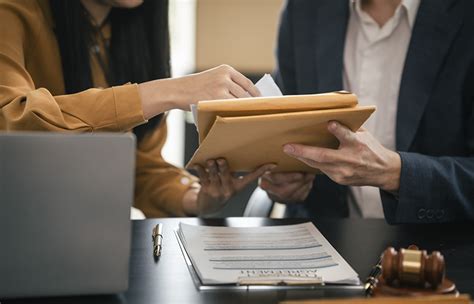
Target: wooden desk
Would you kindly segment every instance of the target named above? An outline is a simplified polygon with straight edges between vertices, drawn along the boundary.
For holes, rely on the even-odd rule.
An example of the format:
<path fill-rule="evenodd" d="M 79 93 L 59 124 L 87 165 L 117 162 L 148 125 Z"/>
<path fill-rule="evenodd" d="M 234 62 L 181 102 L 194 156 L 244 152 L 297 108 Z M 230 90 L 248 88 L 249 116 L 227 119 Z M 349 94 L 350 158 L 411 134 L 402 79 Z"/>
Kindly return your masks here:
<path fill-rule="evenodd" d="M 362 296 L 361 291 L 337 289 L 306 291 L 214 291 L 198 292 L 192 281 L 173 232 L 180 221 L 193 224 L 244 226 L 257 226 L 298 223 L 304 220 L 277 220 L 254 218 L 237 218 L 204 220 L 191 218 L 184 219 L 171 219 L 136 221 L 133 225 L 133 240 L 130 273 L 130 286 L 128 291 L 121 295 L 111 296 L 78 297 L 64 298 L 4 301 L 0 300 L 1 304 L 12 303 L 164 303 L 276 303 L 283 300 L 314 297 L 349 297 Z M 455 281 L 460 291 L 474 296 L 474 223 L 442 225 L 404 226 L 390 226 L 383 220 L 348 220 L 314 220 L 315 225 L 364 280 L 381 252 L 389 245 L 396 247 L 407 246 L 413 243 L 427 250 L 439 250 L 444 254 L 447 265 L 447 276 Z M 152 255 L 151 233 L 153 225 L 159 222 L 164 223 L 164 239 L 162 256 L 156 264 Z"/>

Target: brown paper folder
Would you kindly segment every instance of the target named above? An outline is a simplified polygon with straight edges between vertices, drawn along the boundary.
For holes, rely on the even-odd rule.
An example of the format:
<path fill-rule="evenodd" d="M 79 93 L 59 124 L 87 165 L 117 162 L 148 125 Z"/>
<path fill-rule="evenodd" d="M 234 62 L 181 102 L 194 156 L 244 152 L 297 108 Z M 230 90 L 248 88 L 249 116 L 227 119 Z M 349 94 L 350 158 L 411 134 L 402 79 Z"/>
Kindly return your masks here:
<path fill-rule="evenodd" d="M 196 164 L 204 164 L 207 159 L 226 158 L 232 171 L 239 172 L 246 172 L 251 171 L 264 164 L 269 163 L 277 164 L 275 172 L 299 171 L 316 172 L 318 171 L 285 154 L 282 150 L 283 145 L 287 143 L 297 143 L 330 148 L 338 148 L 338 140 L 327 131 L 327 123 L 332 120 L 338 121 L 355 131 L 364 123 L 375 110 L 373 106 L 362 107 L 357 105 L 357 96 L 346 92 L 335 92 L 323 94 L 252 98 L 233 100 L 226 100 L 206 101 L 198 103 L 198 126 L 200 145 L 192 158 L 186 167 L 189 168 Z"/>

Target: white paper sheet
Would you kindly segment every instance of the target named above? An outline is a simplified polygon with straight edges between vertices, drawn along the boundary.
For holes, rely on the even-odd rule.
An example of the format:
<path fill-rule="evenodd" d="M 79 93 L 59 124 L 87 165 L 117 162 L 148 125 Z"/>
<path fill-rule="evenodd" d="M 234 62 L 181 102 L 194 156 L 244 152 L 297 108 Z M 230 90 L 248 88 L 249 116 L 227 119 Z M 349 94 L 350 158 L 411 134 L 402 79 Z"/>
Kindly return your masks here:
<path fill-rule="evenodd" d="M 255 85 L 259 90 L 262 96 L 262 97 L 281 96 L 283 95 L 281 91 L 270 74 L 265 74 Z"/>
<path fill-rule="evenodd" d="M 191 110 L 192 115 L 194 124 L 196 127 L 197 129 L 198 113 L 197 108 L 197 104 L 191 104 L 190 108 Z"/>
<path fill-rule="evenodd" d="M 357 274 L 328 242 L 312 223 L 292 225 L 248 228 L 197 226 L 180 223 L 178 234 L 203 284 L 231 284 L 238 283 L 240 278 L 250 273 L 266 275 L 266 279 L 273 274 L 301 274 L 314 273 L 326 283 L 360 284 Z"/>

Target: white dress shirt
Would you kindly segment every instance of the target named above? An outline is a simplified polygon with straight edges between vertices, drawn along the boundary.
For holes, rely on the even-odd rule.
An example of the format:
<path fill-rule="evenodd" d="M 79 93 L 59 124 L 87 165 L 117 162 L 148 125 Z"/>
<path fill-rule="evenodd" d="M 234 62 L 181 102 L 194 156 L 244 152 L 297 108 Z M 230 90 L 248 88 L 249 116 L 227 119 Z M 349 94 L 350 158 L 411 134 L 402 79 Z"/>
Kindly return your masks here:
<path fill-rule="evenodd" d="M 360 105 L 375 105 L 377 109 L 370 119 L 363 125 L 382 145 L 391 150 L 396 150 L 396 117 L 400 83 L 412 30 L 420 2 L 420 0 L 403 0 L 396 10 L 393 16 L 381 27 L 376 23 L 372 17 L 361 9 L 361 0 L 350 0 L 350 17 L 346 37 L 344 53 L 344 66 L 343 75 L 344 89 L 356 93 Z M 383 218 L 383 211 L 378 187 L 350 187 L 350 204 L 351 216 L 361 216 L 365 218 Z"/>

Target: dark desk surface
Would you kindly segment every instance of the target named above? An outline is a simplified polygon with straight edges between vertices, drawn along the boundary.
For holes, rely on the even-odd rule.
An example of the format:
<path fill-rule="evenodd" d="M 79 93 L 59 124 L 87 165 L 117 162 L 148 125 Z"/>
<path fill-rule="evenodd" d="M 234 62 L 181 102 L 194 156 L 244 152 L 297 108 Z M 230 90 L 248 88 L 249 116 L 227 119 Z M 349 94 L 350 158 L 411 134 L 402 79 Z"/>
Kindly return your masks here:
<path fill-rule="evenodd" d="M 167 219 L 136 221 L 133 225 L 133 239 L 130 269 L 130 287 L 126 293 L 116 296 L 104 296 L 5 301 L 0 301 L 2 304 L 9 303 L 209 303 L 276 303 L 283 300 L 306 298 L 362 296 L 361 291 L 349 290 L 276 291 L 197 291 L 192 281 L 173 232 L 181 221 L 192 224 L 241 226 L 254 226 L 288 224 L 303 222 L 303 220 L 277 220 L 254 218 L 204 219 L 185 218 L 187 219 Z M 364 280 L 380 254 L 387 246 L 405 247 L 413 243 L 428 251 L 439 250 L 444 254 L 447 265 L 447 277 L 455 281 L 460 291 L 474 296 L 474 223 L 439 225 L 407 226 L 390 226 L 383 220 L 314 220 L 315 225 Z M 162 256 L 156 264 L 152 255 L 151 233 L 153 225 L 159 222 L 164 223 L 164 239 Z"/>

